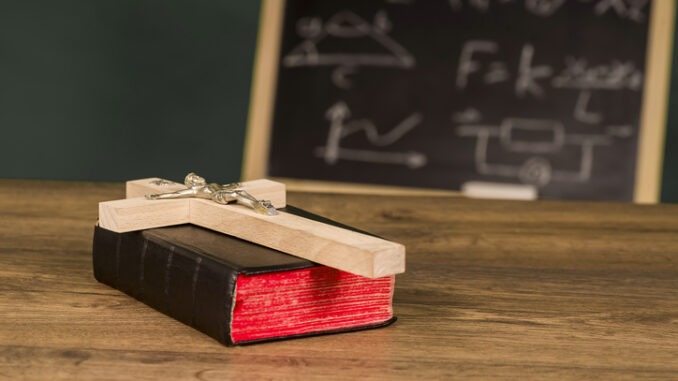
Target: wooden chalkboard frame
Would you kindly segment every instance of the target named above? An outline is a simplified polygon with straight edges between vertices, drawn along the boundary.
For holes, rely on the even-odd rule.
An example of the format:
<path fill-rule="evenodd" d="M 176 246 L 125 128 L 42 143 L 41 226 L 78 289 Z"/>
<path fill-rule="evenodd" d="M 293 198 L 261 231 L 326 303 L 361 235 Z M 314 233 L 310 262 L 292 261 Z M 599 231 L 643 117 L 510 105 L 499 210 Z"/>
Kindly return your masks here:
<path fill-rule="evenodd" d="M 675 17 L 675 1 L 655 1 L 652 8 L 648 41 L 648 53 L 646 59 L 646 68 L 643 103 L 641 113 L 640 133 L 638 147 L 638 158 L 636 166 L 636 181 L 633 201 L 641 203 L 657 203 L 660 197 L 666 123 L 668 111 L 668 103 Z"/>
<path fill-rule="evenodd" d="M 633 200 L 639 203 L 657 203 L 660 195 L 664 145 L 674 28 L 675 1 L 653 1 L 650 19 L 646 60 L 646 66 L 636 168 L 634 195 Z M 275 99 L 282 28 L 285 4 L 285 0 L 263 0 L 260 16 L 260 25 L 251 92 L 251 97 L 241 179 L 246 180 L 268 177 L 267 167 Z M 448 194 L 456 192 L 409 188 L 341 183 L 307 180 L 278 179 L 287 182 L 289 189 L 305 191 L 327 191 L 356 193 L 437 194 Z"/>

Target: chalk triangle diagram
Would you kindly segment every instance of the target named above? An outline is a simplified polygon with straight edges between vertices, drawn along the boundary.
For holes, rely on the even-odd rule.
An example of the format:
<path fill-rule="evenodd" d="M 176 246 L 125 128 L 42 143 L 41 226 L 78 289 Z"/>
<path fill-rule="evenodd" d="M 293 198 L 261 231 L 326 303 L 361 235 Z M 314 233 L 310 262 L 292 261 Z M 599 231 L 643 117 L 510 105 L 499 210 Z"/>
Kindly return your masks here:
<path fill-rule="evenodd" d="M 317 66 L 348 66 L 352 67 L 361 66 L 389 67 L 410 68 L 414 66 L 416 60 L 405 48 L 387 35 L 382 29 L 371 24 L 351 11 L 341 11 L 330 18 L 323 26 L 319 33 L 311 38 L 307 38 L 293 49 L 284 57 L 282 62 L 284 67 Z M 356 46 L 359 38 L 362 51 L 367 43 L 372 44 L 376 48 L 368 52 L 353 52 L 331 51 L 333 48 L 326 48 L 327 45 L 345 47 L 346 43 L 337 43 L 339 39 L 356 41 Z M 323 45 L 327 51 L 322 51 L 319 45 Z"/>

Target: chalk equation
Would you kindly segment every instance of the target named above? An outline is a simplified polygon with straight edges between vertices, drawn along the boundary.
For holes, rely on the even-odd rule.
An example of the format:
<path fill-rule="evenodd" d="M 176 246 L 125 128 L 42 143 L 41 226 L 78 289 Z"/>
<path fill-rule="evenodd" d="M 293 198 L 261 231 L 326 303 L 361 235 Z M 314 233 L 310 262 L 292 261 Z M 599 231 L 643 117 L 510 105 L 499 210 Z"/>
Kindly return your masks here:
<path fill-rule="evenodd" d="M 632 195 L 639 143 L 645 136 L 644 92 L 653 89 L 646 71 L 653 64 L 648 58 L 648 41 L 661 1 L 641 0 L 384 0 L 378 1 L 340 0 L 310 1 L 288 0 L 279 62 L 271 166 L 276 176 L 448 189 L 458 189 L 468 181 L 528 184 L 544 198 L 595 198 L 626 199 Z"/>
<path fill-rule="evenodd" d="M 592 90 L 616 90 L 627 89 L 639 92 L 642 88 L 643 74 L 632 61 L 612 60 L 608 63 L 591 65 L 585 58 L 569 56 L 564 59 L 564 68 L 557 72 L 553 65 L 534 63 L 538 60 L 536 48 L 531 44 L 523 44 L 517 59 L 511 60 L 501 55 L 500 45 L 496 41 L 486 40 L 471 40 L 464 43 L 461 49 L 456 71 L 455 87 L 462 91 L 475 83 L 486 86 L 490 86 L 509 82 L 513 84 L 514 94 L 520 98 L 531 96 L 542 99 L 545 95 L 545 87 L 581 90 L 585 92 Z M 591 97 L 589 92 L 584 98 Z"/>
<path fill-rule="evenodd" d="M 634 134 L 633 125 L 607 126 L 603 134 L 579 134 L 567 133 L 567 128 L 558 120 L 512 117 L 507 117 L 497 125 L 481 125 L 482 112 L 473 107 L 451 114 L 458 137 L 475 137 L 474 165 L 477 173 L 481 175 L 511 177 L 542 188 L 553 181 L 570 182 L 586 182 L 590 180 L 595 161 L 595 147 L 614 144 L 614 138 L 628 138 Z M 587 59 L 579 57 L 565 57 L 561 65 L 535 64 L 537 52 L 533 45 L 524 43 L 513 66 L 508 60 L 502 60 L 500 45 L 492 40 L 469 40 L 462 45 L 457 65 L 454 87 L 462 93 L 472 86 L 490 86 L 511 82 L 513 93 L 517 98 L 544 98 L 549 90 L 576 91 L 578 95 L 572 107 L 572 116 L 579 124 L 600 127 L 605 121 L 604 113 L 589 106 L 596 92 L 625 90 L 636 92 L 642 91 L 643 73 L 633 62 L 616 60 L 602 64 L 589 64 Z M 384 134 L 368 119 L 352 119 L 348 106 L 343 102 L 337 102 L 327 110 L 326 115 L 329 125 L 325 145 L 316 147 L 314 153 L 328 165 L 336 165 L 340 160 L 347 161 L 402 165 L 415 170 L 427 165 L 427 156 L 420 151 L 390 152 L 382 149 L 404 138 L 407 133 L 422 124 L 423 115 L 415 112 Z M 497 141 L 507 155 L 525 155 L 524 162 L 518 166 L 489 162 L 488 151 L 492 141 Z M 580 151 L 579 169 L 575 171 L 559 169 L 554 165 L 554 156 L 567 149 Z M 360 133 L 374 149 L 353 149 L 342 145 L 344 139 Z M 519 139 L 517 135 L 547 135 L 546 140 Z"/>
<path fill-rule="evenodd" d="M 572 106 L 572 119 L 582 126 L 595 127 L 595 131 L 605 130 L 604 134 L 596 133 L 572 134 L 559 120 L 519 117 L 506 117 L 497 125 L 481 125 L 482 113 L 473 106 L 452 114 L 452 122 L 459 126 L 456 130 L 458 137 L 476 137 L 474 159 L 475 171 L 481 175 L 511 177 L 540 188 L 554 181 L 567 182 L 586 182 L 590 180 L 595 161 L 594 150 L 598 146 L 615 144 L 614 138 L 628 138 L 634 134 L 633 125 L 603 126 L 606 122 L 604 113 L 591 107 L 593 97 L 607 91 L 628 91 L 637 93 L 642 91 L 643 73 L 633 62 L 613 59 L 606 63 L 590 64 L 586 58 L 567 56 L 560 66 L 549 64 L 537 64 L 537 51 L 532 44 L 523 44 L 515 61 L 497 59 L 501 54 L 501 47 L 497 42 L 489 40 L 471 40 L 464 43 L 459 54 L 454 88 L 463 93 L 472 86 L 491 87 L 500 84 L 510 83 L 513 95 L 519 99 L 531 98 L 544 99 L 549 91 L 576 91 L 576 100 Z M 557 169 L 555 156 L 569 150 L 569 157 L 580 155 L 578 170 Z M 500 156 L 507 162 L 523 159 L 521 166 L 490 162 L 488 152 L 493 141 L 499 143 Z"/>
<path fill-rule="evenodd" d="M 415 64 L 415 59 L 404 47 L 387 35 L 392 26 L 387 14 L 383 11 L 377 12 L 372 23 L 350 11 L 337 12 L 324 23 L 319 17 L 303 18 L 297 21 L 297 35 L 305 39 L 282 58 L 282 66 L 289 68 L 304 66 L 310 67 L 327 66 L 334 66 L 335 68 L 331 76 L 332 83 L 340 88 L 348 89 L 352 87 L 352 82 L 349 77 L 361 66 L 386 67 L 405 69 L 413 68 Z M 348 40 L 353 43 L 359 39 L 366 39 L 374 45 L 374 52 L 358 52 L 345 49 L 338 51 L 323 51 L 323 45 L 328 43 L 330 39 Z"/>
<path fill-rule="evenodd" d="M 422 115 L 418 113 L 413 113 L 387 132 L 381 134 L 376 126 L 370 119 L 350 119 L 351 113 L 345 102 L 337 102 L 327 110 L 326 117 L 330 123 L 325 146 L 316 147 L 315 155 L 322 158 L 327 165 L 335 165 L 339 160 L 398 165 L 402 165 L 414 169 L 420 168 L 426 164 L 427 158 L 425 154 L 414 151 L 405 152 L 391 151 L 385 151 L 375 148 L 382 147 L 387 147 L 400 140 L 409 132 L 421 124 L 422 120 Z M 366 140 L 374 149 L 352 149 L 342 146 L 342 140 L 355 134 L 362 134 Z"/>

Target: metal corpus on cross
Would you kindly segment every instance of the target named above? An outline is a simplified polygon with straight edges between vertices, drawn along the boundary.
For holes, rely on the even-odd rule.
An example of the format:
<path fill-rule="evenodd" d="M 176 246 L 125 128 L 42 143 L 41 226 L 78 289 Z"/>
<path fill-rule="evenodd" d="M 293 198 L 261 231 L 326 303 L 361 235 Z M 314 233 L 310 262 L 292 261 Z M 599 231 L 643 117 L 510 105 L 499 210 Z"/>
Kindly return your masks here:
<path fill-rule="evenodd" d="M 285 185 L 279 182 L 263 179 L 225 185 L 209 184 L 196 174 L 189 174 L 183 184 L 157 178 L 128 181 L 126 187 L 126 199 L 99 203 L 99 225 L 103 228 L 120 233 L 189 223 L 239 238 L 334 268 L 370 278 L 374 278 L 401 273 L 405 271 L 405 249 L 403 245 L 376 237 L 301 217 L 278 209 L 286 207 L 286 194 Z"/>

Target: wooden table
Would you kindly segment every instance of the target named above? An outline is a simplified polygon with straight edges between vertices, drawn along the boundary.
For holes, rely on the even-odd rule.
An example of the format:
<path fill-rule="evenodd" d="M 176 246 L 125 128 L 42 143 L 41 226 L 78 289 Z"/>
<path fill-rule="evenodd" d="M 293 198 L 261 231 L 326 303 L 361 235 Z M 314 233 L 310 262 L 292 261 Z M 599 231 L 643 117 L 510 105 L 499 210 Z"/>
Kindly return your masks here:
<path fill-rule="evenodd" d="M 408 251 L 407 273 L 398 276 L 394 303 L 399 322 L 385 329 L 229 348 L 111 288 L 94 281 L 91 269 L 91 239 L 99 201 L 124 197 L 123 185 L 2 180 L 0 184 L 0 379 L 189 379 L 204 380 L 247 379 L 320 379 L 324 380 L 383 379 L 593 379 L 678 379 L 678 205 L 642 206 L 606 203 L 477 201 L 460 198 L 416 198 L 305 194 L 290 194 L 290 203 L 406 244 Z"/>

